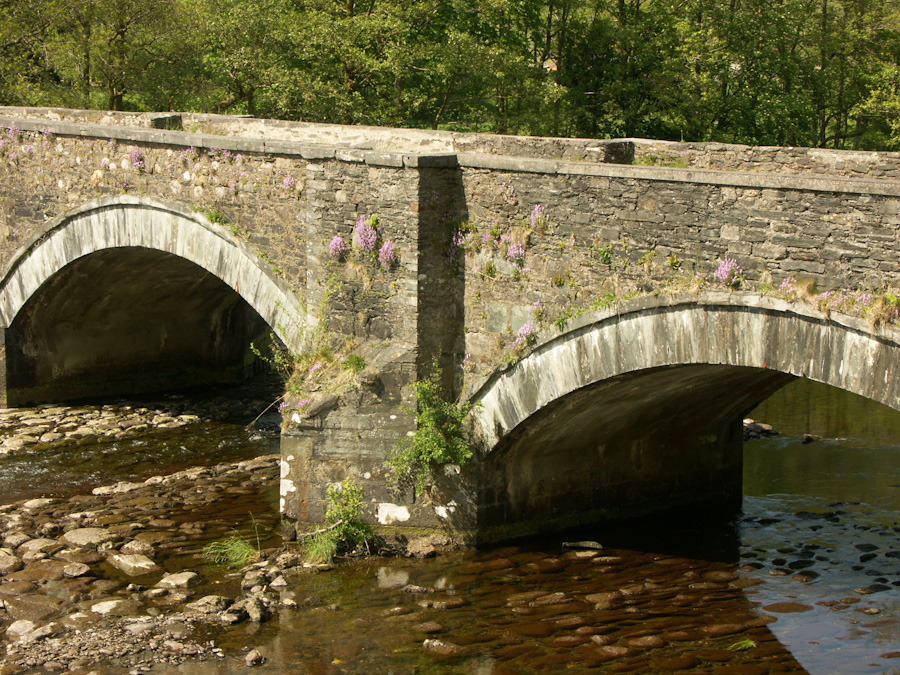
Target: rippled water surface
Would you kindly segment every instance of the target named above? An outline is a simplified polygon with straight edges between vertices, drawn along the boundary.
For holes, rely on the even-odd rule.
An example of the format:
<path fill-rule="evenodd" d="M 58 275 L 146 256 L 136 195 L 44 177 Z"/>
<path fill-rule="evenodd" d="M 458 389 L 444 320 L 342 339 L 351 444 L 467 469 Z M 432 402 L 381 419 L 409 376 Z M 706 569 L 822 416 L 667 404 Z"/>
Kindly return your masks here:
<path fill-rule="evenodd" d="M 678 672 L 750 675 L 757 673 L 900 673 L 900 420 L 894 412 L 847 395 L 801 382 L 780 393 L 752 416 L 783 431 L 782 436 L 746 443 L 744 510 L 733 519 L 695 513 L 668 520 L 654 519 L 617 528 L 591 528 L 541 541 L 483 551 L 458 553 L 429 560 L 379 559 L 342 565 L 331 571 L 292 578 L 289 589 L 300 607 L 280 610 L 268 624 L 240 624 L 213 636 L 230 656 L 222 661 L 182 664 L 178 673 L 234 673 L 246 648 L 257 647 L 269 661 L 253 670 L 262 673 L 479 673 Z M 234 427 L 214 425 L 198 430 L 200 441 L 186 430 L 73 453 L 0 462 L 0 481 L 20 488 L 22 497 L 43 494 L 63 464 L 73 469 L 69 492 L 94 485 L 172 471 L 215 449 L 234 458 L 271 451 L 271 443 Z M 605 545 L 603 552 L 566 550 L 562 542 L 593 539 Z M 241 502 L 230 516 L 272 505 L 273 495 L 261 495 L 259 507 Z M 456 644 L 453 655 L 440 655 L 441 647 L 426 640 Z M 822 438 L 802 444 L 805 432 Z"/>

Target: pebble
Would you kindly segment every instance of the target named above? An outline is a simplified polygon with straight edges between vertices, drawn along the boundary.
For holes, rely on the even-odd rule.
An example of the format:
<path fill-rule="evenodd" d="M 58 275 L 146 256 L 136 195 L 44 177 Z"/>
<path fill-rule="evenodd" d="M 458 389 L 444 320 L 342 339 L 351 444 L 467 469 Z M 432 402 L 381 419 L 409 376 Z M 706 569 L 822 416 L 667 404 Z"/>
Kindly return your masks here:
<path fill-rule="evenodd" d="M 253 649 L 245 656 L 244 660 L 245 664 L 249 667 L 259 665 L 265 662 L 265 660 L 261 653 L 257 649 Z"/>

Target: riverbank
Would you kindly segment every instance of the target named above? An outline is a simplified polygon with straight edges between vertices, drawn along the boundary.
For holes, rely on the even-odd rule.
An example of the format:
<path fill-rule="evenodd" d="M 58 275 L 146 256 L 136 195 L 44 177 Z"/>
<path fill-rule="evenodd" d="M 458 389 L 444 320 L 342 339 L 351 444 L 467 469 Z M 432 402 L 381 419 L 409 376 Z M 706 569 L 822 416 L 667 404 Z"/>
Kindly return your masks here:
<path fill-rule="evenodd" d="M 270 545 L 277 544 L 277 512 L 259 510 L 259 493 L 277 483 L 279 455 L 269 455 L 241 462 L 191 469 L 138 482 L 121 482 L 66 499 L 41 498 L 0 506 L 0 631 L 5 632 L 6 656 L 0 660 L 0 674 L 24 672 L 39 666 L 42 672 L 87 672 L 99 663 L 141 671 L 157 663 L 175 663 L 184 659 L 224 658 L 212 640 L 204 638 L 204 624 L 223 624 L 260 619 L 274 606 L 290 606 L 290 598 L 243 594 L 241 581 L 228 576 L 225 569 L 208 563 L 202 555 L 206 542 L 227 538 L 233 520 L 244 525 L 236 531 Z"/>
<path fill-rule="evenodd" d="M 277 378 L 269 376 L 255 379 L 240 387 L 224 389 L 202 397 L 170 396 L 163 398 L 98 405 L 45 405 L 29 408 L 0 408 L 0 455 L 26 450 L 42 450 L 66 445 L 90 443 L 102 440 L 112 441 L 138 437 L 148 432 L 182 428 L 194 424 L 225 421 L 242 424 L 252 424 L 262 430 L 279 431 L 281 421 L 275 401 L 283 391 L 283 383 Z"/>

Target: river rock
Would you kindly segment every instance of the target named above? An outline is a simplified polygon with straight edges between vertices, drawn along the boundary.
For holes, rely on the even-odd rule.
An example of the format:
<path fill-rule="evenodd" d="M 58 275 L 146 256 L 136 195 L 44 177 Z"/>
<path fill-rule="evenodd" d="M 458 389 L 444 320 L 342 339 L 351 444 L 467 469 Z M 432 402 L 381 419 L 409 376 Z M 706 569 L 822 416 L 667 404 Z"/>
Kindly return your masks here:
<path fill-rule="evenodd" d="M 63 568 L 66 566 L 67 562 L 56 560 L 40 560 L 27 565 L 22 569 L 6 576 L 7 581 L 28 581 L 36 583 L 41 583 L 49 581 L 58 581 L 64 578 Z"/>
<path fill-rule="evenodd" d="M 428 537 L 415 537 L 408 542 L 406 548 L 406 557 L 426 558 L 435 556 L 437 553 L 437 548 L 433 545 Z"/>
<path fill-rule="evenodd" d="M 586 596 L 586 601 L 594 604 L 596 609 L 607 609 L 615 602 L 623 597 L 622 593 L 618 591 L 612 591 L 606 592 L 597 593 Z"/>
<path fill-rule="evenodd" d="M 201 580 L 200 576 L 196 572 L 190 571 L 185 571 L 177 573 L 167 574 L 155 585 L 159 588 L 170 589 L 185 589 L 199 584 Z"/>
<path fill-rule="evenodd" d="M 143 487 L 143 483 L 136 483 L 125 481 L 121 481 L 113 485 L 100 487 L 92 489 L 92 494 L 97 495 L 105 495 L 126 493 Z"/>
<path fill-rule="evenodd" d="M 652 660 L 653 664 L 662 670 L 671 671 L 694 669 L 701 663 L 700 659 L 690 655 L 682 655 L 680 656 L 665 658 L 656 658 Z"/>
<path fill-rule="evenodd" d="M 597 551 L 602 550 L 603 546 L 599 542 L 593 541 L 578 541 L 574 542 L 564 542 L 561 548 L 568 549 L 594 550 Z"/>
<path fill-rule="evenodd" d="M 470 648 L 461 646 L 451 642 L 435 639 L 426 639 L 423 643 L 423 648 L 430 653 L 445 658 L 454 659 L 468 656 L 471 652 Z"/>
<path fill-rule="evenodd" d="M 65 601 L 55 597 L 35 594 L 28 595 L 13 597 L 9 596 L 2 598 L 8 613 L 13 619 L 25 619 L 33 621 L 40 621 L 48 618 L 59 612 Z"/>
<path fill-rule="evenodd" d="M 15 621 L 6 628 L 6 635 L 12 638 L 17 639 L 33 630 L 37 626 L 33 621 L 26 619 L 20 619 Z"/>
<path fill-rule="evenodd" d="M 107 560 L 110 564 L 129 576 L 142 576 L 148 574 L 158 573 L 164 570 L 145 555 L 137 554 L 117 553 L 108 557 Z"/>
<path fill-rule="evenodd" d="M 648 635 L 630 639 L 625 642 L 630 647 L 646 649 L 665 647 L 666 643 L 664 639 L 658 636 L 652 635 Z"/>
<path fill-rule="evenodd" d="M 23 532 L 13 532 L 6 535 L 3 540 L 4 546 L 12 549 L 16 549 L 23 543 L 30 540 L 32 538 Z"/>
<path fill-rule="evenodd" d="M 22 508 L 26 510 L 33 510 L 40 509 L 53 504 L 58 503 L 59 500 L 54 498 L 37 498 L 35 499 L 27 500 L 22 504 Z"/>
<path fill-rule="evenodd" d="M 67 545 L 82 548 L 95 548 L 100 545 L 115 539 L 115 535 L 104 528 L 88 527 L 86 528 L 77 528 L 64 533 L 60 539 Z"/>
<path fill-rule="evenodd" d="M 76 562 L 71 562 L 63 568 L 64 577 L 73 578 L 81 577 L 90 573 L 91 569 L 87 564 Z"/>
<path fill-rule="evenodd" d="M 0 550 L 0 575 L 6 575 L 21 569 L 23 567 L 23 563 L 14 554 Z"/>
<path fill-rule="evenodd" d="M 268 609 L 260 597 L 256 595 L 251 595 L 236 602 L 232 605 L 229 611 L 233 613 L 245 613 L 251 622 L 261 623 L 266 620 L 269 615 Z"/>
<path fill-rule="evenodd" d="M 707 626 L 701 627 L 700 631 L 704 634 L 710 637 L 718 637 L 740 633 L 744 630 L 744 626 L 740 624 L 724 623 L 719 624 L 714 624 Z"/>
<path fill-rule="evenodd" d="M 247 667 L 259 665 L 265 662 L 265 659 L 259 651 L 255 649 L 253 649 L 245 656 L 244 660 Z"/>
<path fill-rule="evenodd" d="M 0 597 L 7 595 L 19 595 L 33 591 L 37 587 L 33 582 L 25 581 L 12 581 L 0 584 Z"/>
<path fill-rule="evenodd" d="M 232 604 L 230 600 L 224 596 L 214 595 L 207 595 L 194 602 L 186 604 L 184 610 L 201 614 L 215 614 L 226 610 Z"/>
<path fill-rule="evenodd" d="M 43 553 L 45 557 L 60 550 L 65 547 L 58 540 L 45 538 L 39 538 L 30 540 L 21 544 L 17 550 L 19 555 L 23 557 L 23 561 L 27 555 L 38 553 Z"/>
<path fill-rule="evenodd" d="M 22 643 L 33 643 L 55 635 L 62 631 L 62 627 L 58 624 L 52 622 L 45 625 L 37 627 L 21 636 L 18 640 Z M 45 661 L 44 668 L 46 670 L 51 670 L 47 668 L 47 664 Z"/>

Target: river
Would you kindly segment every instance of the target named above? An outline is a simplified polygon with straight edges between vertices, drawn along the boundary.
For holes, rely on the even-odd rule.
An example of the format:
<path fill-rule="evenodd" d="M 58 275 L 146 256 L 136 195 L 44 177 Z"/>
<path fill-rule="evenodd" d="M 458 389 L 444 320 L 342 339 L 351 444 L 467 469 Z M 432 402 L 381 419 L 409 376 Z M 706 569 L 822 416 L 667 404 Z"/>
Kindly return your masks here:
<path fill-rule="evenodd" d="M 681 672 L 744 675 L 773 672 L 844 673 L 900 673 L 900 522 L 900 414 L 842 392 L 800 381 L 779 392 L 752 415 L 783 432 L 779 436 L 745 443 L 744 509 L 736 519 L 695 512 L 672 519 L 655 518 L 623 527 L 594 527 L 539 541 L 421 560 L 400 558 L 367 560 L 291 579 L 291 590 L 301 607 L 280 609 L 269 622 L 209 630 L 228 658 L 157 667 L 148 672 L 233 673 L 247 649 L 255 646 L 268 660 L 254 669 L 261 673 L 466 673 L 492 675 L 567 672 Z M 0 481 L 19 499 L 46 493 L 37 487 L 64 462 L 72 467 L 67 494 L 102 483 L 162 473 L 220 452 L 234 458 L 271 452 L 273 438 L 228 425 L 204 425 L 136 439 L 67 455 L 22 455 L 0 459 Z M 275 490 L 241 495 L 237 511 L 259 513 L 275 507 Z M 603 543 L 603 551 L 563 549 L 562 542 L 591 539 Z M 235 523 L 212 523 L 208 531 L 220 534 Z M 220 510 L 234 520 L 236 511 L 223 503 Z M 804 444 L 803 433 L 821 438 Z M 181 564 L 196 565 L 196 556 Z"/>

